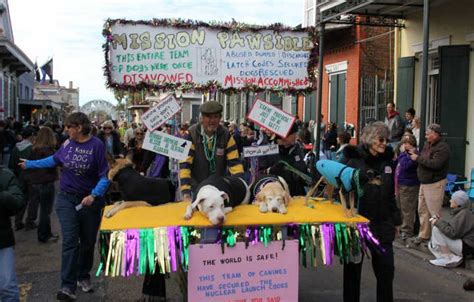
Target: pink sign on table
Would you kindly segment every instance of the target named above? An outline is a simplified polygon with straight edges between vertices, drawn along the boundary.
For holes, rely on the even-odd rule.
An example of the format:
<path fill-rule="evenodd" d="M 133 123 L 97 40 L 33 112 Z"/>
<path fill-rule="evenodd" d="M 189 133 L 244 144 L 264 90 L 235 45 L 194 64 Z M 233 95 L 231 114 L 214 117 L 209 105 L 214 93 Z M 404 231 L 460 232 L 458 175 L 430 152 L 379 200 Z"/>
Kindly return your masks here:
<path fill-rule="evenodd" d="M 188 295 L 188 301 L 199 302 L 225 302 L 271 302 L 298 301 L 298 271 L 299 267 L 298 258 L 298 240 L 285 241 L 285 247 L 282 251 L 282 242 L 272 242 L 266 247 L 261 243 L 245 247 L 245 243 L 237 243 L 235 247 L 230 248 L 226 247 L 223 254 L 220 244 L 202 244 L 190 245 L 189 250 Z"/>

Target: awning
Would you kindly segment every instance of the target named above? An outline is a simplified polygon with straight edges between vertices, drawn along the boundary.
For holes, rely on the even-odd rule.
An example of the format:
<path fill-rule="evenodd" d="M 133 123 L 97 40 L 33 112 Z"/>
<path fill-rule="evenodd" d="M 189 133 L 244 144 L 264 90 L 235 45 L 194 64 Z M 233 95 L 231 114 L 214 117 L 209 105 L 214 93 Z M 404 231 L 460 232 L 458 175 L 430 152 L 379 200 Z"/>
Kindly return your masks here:
<path fill-rule="evenodd" d="M 36 100 L 38 99 L 32 100 L 20 99 L 19 101 L 19 105 L 38 106 L 52 107 L 52 108 L 60 110 L 62 104 L 49 100 Z"/>
<path fill-rule="evenodd" d="M 9 40 L 4 37 L 0 37 L 0 57 L 2 61 L 2 65 L 9 68 L 11 72 L 16 72 L 18 76 L 25 72 L 29 72 L 34 69 L 34 65 L 28 57 L 24 54 L 22 50 Z"/>

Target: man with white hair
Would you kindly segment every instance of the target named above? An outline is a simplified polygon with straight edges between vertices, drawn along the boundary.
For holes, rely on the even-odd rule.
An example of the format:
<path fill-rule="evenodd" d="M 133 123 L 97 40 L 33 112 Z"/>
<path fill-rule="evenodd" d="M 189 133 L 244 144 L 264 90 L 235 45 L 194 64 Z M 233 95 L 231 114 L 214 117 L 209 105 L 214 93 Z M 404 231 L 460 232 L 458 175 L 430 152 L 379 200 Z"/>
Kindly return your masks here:
<path fill-rule="evenodd" d="M 450 202 L 450 207 L 452 210 L 450 217 L 443 217 L 435 216 L 430 219 L 433 226 L 431 242 L 428 244 L 428 248 L 437 259 L 430 260 L 431 264 L 444 267 L 457 267 L 462 261 L 463 255 L 474 254 L 474 216 L 471 212 L 469 198 L 465 191 L 460 190 L 455 192 L 452 196 Z"/>

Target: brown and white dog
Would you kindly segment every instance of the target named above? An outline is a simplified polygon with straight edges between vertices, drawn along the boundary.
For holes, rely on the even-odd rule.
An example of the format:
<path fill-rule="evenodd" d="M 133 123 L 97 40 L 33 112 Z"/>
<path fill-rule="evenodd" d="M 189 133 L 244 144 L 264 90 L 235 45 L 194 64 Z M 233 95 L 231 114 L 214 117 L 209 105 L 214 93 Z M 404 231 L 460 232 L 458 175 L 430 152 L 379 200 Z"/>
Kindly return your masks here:
<path fill-rule="evenodd" d="M 118 184 L 118 188 L 122 196 L 123 200 L 115 203 L 112 208 L 105 213 L 105 218 L 110 218 L 118 212 L 126 208 L 142 206 L 155 206 L 174 201 L 175 197 L 175 188 L 171 181 L 165 179 L 145 177 L 133 168 L 133 164 L 128 158 L 118 159 L 114 159 L 108 156 L 109 168 L 108 177 L 110 181 L 116 181 Z"/>
<path fill-rule="evenodd" d="M 233 207 L 242 204 L 248 204 L 250 199 L 250 191 L 248 185 L 242 178 L 233 176 L 225 177 L 214 175 L 212 175 L 200 183 L 196 189 L 194 194 L 195 198 L 192 204 L 188 205 L 184 218 L 188 220 L 192 217 L 193 213 L 197 210 L 206 216 L 213 225 L 220 225 L 224 223 L 226 214 L 232 211 Z"/>
<path fill-rule="evenodd" d="M 257 179 L 251 187 L 251 192 L 254 197 L 253 204 L 259 205 L 259 209 L 261 213 L 271 212 L 285 214 L 287 213 L 287 208 L 291 199 L 288 185 L 283 177 L 270 175 L 266 175 Z"/>

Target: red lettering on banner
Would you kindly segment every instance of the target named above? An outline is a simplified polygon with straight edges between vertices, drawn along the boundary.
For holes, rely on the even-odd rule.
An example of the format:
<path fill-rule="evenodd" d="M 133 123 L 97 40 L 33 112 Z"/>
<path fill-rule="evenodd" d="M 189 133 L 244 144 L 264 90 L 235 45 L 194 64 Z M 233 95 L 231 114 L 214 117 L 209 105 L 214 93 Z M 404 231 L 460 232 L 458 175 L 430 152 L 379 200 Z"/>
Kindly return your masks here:
<path fill-rule="evenodd" d="M 123 84 L 136 84 L 140 82 L 153 83 L 157 84 L 164 83 L 174 83 L 193 82 L 193 75 L 190 73 L 186 73 L 164 74 L 137 74 L 127 74 L 123 76 Z"/>

